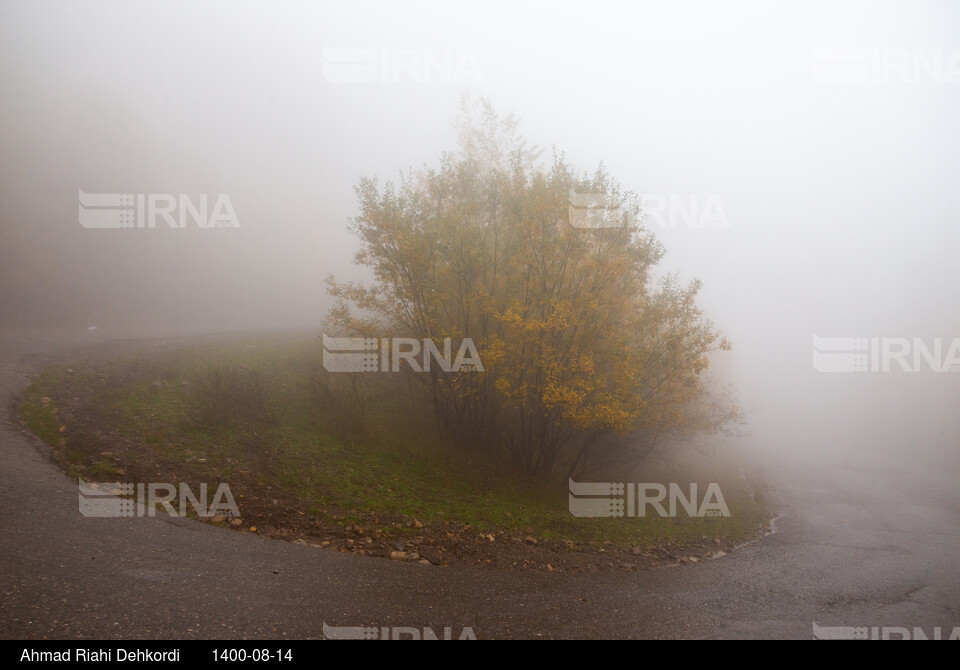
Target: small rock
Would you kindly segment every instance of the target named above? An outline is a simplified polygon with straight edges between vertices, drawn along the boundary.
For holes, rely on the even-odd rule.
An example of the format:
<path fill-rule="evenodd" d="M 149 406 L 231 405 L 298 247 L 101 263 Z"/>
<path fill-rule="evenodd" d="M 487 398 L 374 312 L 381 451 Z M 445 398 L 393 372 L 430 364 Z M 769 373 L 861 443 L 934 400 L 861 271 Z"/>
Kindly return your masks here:
<path fill-rule="evenodd" d="M 230 525 L 235 526 L 240 526 L 244 523 L 242 519 L 240 518 L 235 518 L 230 520 Z"/>
<path fill-rule="evenodd" d="M 423 528 L 423 523 L 416 519 L 414 519 L 413 522 L 413 526 L 418 529 Z"/>
<path fill-rule="evenodd" d="M 394 560 L 405 560 L 407 556 L 407 553 L 403 551 L 392 551 L 390 554 L 390 558 Z"/>
<path fill-rule="evenodd" d="M 526 536 L 525 541 L 526 543 L 532 545 L 537 545 L 538 543 L 537 539 L 531 536 Z"/>
<path fill-rule="evenodd" d="M 431 563 L 429 560 L 425 559 L 421 559 L 417 562 L 424 565 L 431 565 Z"/>
<path fill-rule="evenodd" d="M 421 550 L 421 559 L 426 561 L 435 565 L 440 565 L 442 561 L 441 560 L 438 554 L 433 551 L 429 550 Z"/>
<path fill-rule="evenodd" d="M 421 558 L 419 554 L 415 552 L 410 553 L 406 555 L 406 560 L 413 561 L 417 561 Z"/>

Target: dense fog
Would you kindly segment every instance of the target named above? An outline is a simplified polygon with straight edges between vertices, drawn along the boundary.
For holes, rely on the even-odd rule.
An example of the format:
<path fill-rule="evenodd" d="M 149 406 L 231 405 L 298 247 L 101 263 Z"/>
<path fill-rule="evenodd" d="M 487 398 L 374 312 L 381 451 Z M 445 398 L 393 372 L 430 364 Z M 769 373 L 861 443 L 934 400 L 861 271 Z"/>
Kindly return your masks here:
<path fill-rule="evenodd" d="M 703 280 L 700 303 L 734 348 L 715 357 L 714 373 L 734 385 L 749 422 L 746 443 L 768 451 L 802 453 L 861 468 L 881 460 L 959 465 L 960 335 L 960 218 L 960 7 L 948 2 L 812 2 L 788 7 L 764 2 L 582 3 L 188 3 L 6 1 L 0 15 L 0 328 L 28 332 L 65 328 L 102 337 L 308 327 L 318 330 L 330 302 L 324 278 L 363 279 L 351 260 L 358 244 L 346 227 L 358 210 L 354 188 L 364 175 L 392 181 L 409 168 L 435 164 L 456 141 L 453 125 L 463 96 L 488 99 L 499 112 L 518 116 L 522 133 L 549 159 L 554 148 L 584 172 L 603 165 L 624 187 L 645 195 L 647 222 L 668 250 L 659 271 Z M 172 195 L 174 228 L 161 216 L 154 227 L 84 228 L 82 194 Z M 814 338 L 863 338 L 877 371 L 818 371 Z M 183 201 L 198 209 L 205 194 L 210 215 L 219 196 L 227 197 L 218 225 L 199 225 Z M 919 341 L 932 355 L 913 357 Z"/>

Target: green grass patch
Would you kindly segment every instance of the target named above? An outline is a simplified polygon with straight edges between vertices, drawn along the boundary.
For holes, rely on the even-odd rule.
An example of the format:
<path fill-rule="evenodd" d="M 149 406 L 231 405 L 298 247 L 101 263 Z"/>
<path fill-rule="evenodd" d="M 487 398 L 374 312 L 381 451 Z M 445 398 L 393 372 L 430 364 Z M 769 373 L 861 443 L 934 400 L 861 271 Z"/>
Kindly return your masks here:
<path fill-rule="evenodd" d="M 373 375 L 378 386 L 368 388 L 362 426 L 343 406 L 329 401 L 318 388 L 316 373 L 320 364 L 320 346 L 314 337 L 279 336 L 210 341 L 157 350 L 121 353 L 105 358 L 46 368 L 23 393 L 19 407 L 22 419 L 32 432 L 55 448 L 65 470 L 92 480 L 113 481 L 138 471 L 146 463 L 162 472 L 168 466 L 194 475 L 201 481 L 238 481 L 296 499 L 300 514 L 350 523 L 375 515 L 471 525 L 482 531 L 524 533 L 532 527 L 538 536 L 599 545 L 610 542 L 621 545 L 679 543 L 703 537 L 735 539 L 752 535 L 768 516 L 759 489 L 721 468 L 702 467 L 695 475 L 702 493 L 709 481 L 718 481 L 732 516 L 725 518 L 657 518 L 576 519 L 568 512 L 566 488 L 530 488 L 482 477 L 450 459 L 439 441 L 427 405 L 408 401 L 415 392 L 399 376 Z"/>

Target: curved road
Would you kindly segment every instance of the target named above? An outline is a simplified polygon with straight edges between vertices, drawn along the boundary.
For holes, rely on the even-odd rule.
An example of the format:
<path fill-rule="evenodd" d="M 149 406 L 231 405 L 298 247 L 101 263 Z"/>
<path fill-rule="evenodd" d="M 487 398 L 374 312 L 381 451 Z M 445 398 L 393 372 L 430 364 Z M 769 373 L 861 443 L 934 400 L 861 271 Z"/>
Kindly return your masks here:
<path fill-rule="evenodd" d="M 0 629 L 7 638 L 321 638 L 323 625 L 452 628 L 455 638 L 464 627 L 471 627 L 477 638 L 812 638 L 814 626 L 870 626 L 943 628 L 945 638 L 960 622 L 960 491 L 945 474 L 771 464 L 772 503 L 781 511 L 776 533 L 720 559 L 671 569 L 584 574 L 494 571 L 402 564 L 260 538 L 182 519 L 84 518 L 79 514 L 77 484 L 44 460 L 42 447 L 14 419 L 13 398 L 43 364 L 88 344 L 89 335 L 56 338 L 6 334 L 0 336 L 0 394 L 5 419 L 0 429 Z"/>

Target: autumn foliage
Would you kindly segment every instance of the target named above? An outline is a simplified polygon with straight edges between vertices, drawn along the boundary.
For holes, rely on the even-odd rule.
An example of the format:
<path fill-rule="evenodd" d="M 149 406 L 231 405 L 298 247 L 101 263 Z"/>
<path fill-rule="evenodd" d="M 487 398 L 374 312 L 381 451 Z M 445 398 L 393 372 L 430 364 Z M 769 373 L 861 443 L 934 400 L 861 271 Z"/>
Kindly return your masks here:
<path fill-rule="evenodd" d="M 681 286 L 673 275 L 654 280 L 653 269 L 665 253 L 653 234 L 644 228 L 639 201 L 600 169 L 591 176 L 579 175 L 557 153 L 546 167 L 518 133 L 515 119 L 499 117 L 488 103 L 465 103 L 458 124 L 459 150 L 442 155 L 439 166 L 412 171 L 395 184 L 364 178 L 356 188 L 361 211 L 351 225 L 361 244 L 355 260 L 373 273 L 369 284 L 328 282 L 338 302 L 328 318 L 341 332 L 367 336 L 394 334 L 418 338 L 473 338 L 485 371 L 411 373 L 423 384 L 450 446 L 468 450 L 487 463 L 506 463 L 528 478 L 582 474 L 611 461 L 633 464 L 670 437 L 689 431 L 713 430 L 735 417 L 738 411 L 704 383 L 709 352 L 729 348 L 696 306 L 698 282 Z M 613 212 L 615 225 L 599 228 L 574 227 L 570 219 L 570 193 L 601 194 Z"/>

